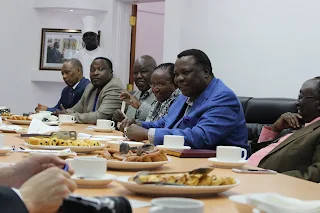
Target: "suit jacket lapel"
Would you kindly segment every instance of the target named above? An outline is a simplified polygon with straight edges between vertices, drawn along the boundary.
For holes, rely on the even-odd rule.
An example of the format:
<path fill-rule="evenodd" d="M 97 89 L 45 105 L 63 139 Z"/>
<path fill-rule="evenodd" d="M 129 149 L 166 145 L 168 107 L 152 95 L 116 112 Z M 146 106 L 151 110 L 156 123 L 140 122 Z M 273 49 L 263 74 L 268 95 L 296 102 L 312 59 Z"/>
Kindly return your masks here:
<path fill-rule="evenodd" d="M 284 141 L 277 146 L 272 150 L 264 157 L 266 157 L 279 150 L 292 142 L 297 139 L 313 131 L 320 126 L 320 121 L 318 121 L 306 127 L 301 129 L 294 133 Z"/>

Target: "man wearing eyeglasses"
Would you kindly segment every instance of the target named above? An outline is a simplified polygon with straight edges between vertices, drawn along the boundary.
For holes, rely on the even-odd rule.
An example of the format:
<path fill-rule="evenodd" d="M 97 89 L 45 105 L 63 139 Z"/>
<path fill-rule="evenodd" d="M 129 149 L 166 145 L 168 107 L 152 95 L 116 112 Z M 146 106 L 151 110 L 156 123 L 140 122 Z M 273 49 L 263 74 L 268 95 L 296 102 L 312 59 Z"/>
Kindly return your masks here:
<path fill-rule="evenodd" d="M 316 182 L 320 182 L 320 99 L 320 76 L 306 81 L 302 86 L 297 101 L 297 107 L 298 113 L 292 113 L 288 112 L 283 114 L 273 125 L 264 127 L 258 140 L 258 143 L 265 143 L 266 147 L 253 154 L 249 159 L 249 164 L 267 169 L 271 169 L 285 174 L 299 178 Z M 292 132 L 282 137 L 277 138 L 281 131 L 289 128 L 293 130 Z"/>

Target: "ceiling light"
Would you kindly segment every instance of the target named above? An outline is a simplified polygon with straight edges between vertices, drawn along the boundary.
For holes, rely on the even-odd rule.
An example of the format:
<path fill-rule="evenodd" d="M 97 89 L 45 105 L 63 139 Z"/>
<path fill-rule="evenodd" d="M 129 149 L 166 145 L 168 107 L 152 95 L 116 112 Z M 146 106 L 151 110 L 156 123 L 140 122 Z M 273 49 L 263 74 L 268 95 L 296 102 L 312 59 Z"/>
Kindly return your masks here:
<path fill-rule="evenodd" d="M 70 12 L 71 12 L 75 11 L 71 9 Z"/>

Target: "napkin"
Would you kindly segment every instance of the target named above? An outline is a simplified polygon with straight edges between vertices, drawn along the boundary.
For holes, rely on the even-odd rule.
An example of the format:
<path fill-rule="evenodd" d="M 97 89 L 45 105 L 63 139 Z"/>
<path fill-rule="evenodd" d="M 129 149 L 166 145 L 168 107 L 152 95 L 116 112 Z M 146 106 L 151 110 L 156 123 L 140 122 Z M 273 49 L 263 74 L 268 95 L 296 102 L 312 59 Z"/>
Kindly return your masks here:
<path fill-rule="evenodd" d="M 1 126 L 0 124 L 0 128 L 12 130 L 18 130 L 22 129 L 22 127 L 15 125 L 10 125 L 2 124 Z"/>
<path fill-rule="evenodd" d="M 90 134 L 82 133 L 78 133 L 77 138 L 82 139 L 87 139 L 91 138 L 91 135 Z"/>
<path fill-rule="evenodd" d="M 275 193 L 256 193 L 258 194 L 237 195 L 237 201 L 243 200 L 239 203 L 248 204 L 254 206 L 258 209 L 263 211 L 267 213 L 281 212 L 282 213 L 313 213 L 320 212 L 320 200 L 308 201 L 304 201 L 297 199 L 288 197 Z"/>
<path fill-rule="evenodd" d="M 304 201 L 297 199 L 288 197 L 275 193 L 266 193 L 262 194 L 254 194 L 248 197 L 248 203 L 255 206 L 259 209 L 264 211 L 268 213 L 275 212 L 280 212 L 287 213 L 285 212 L 296 213 L 303 213 L 320 212 L 320 200 L 308 201 Z"/>
<path fill-rule="evenodd" d="M 94 140 L 95 139 L 99 139 L 114 140 L 119 140 L 123 139 L 121 140 L 126 139 L 122 136 L 106 135 L 92 135 L 84 133 L 78 133 L 77 137 L 81 139 L 88 139 L 90 138 Z"/>
<path fill-rule="evenodd" d="M 50 126 L 41 121 L 37 119 L 32 119 L 28 130 L 28 134 L 43 134 L 48 133 L 55 132 L 59 131 L 60 128 L 56 126 Z"/>

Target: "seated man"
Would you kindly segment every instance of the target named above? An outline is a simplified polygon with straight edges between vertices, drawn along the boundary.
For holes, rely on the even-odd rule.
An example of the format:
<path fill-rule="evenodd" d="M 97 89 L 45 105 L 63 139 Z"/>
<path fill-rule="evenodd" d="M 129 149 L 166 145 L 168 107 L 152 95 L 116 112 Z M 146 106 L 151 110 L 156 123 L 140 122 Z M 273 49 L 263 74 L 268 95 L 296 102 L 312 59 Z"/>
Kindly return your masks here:
<path fill-rule="evenodd" d="M 122 128 L 127 127 L 126 134 L 130 139 L 138 141 L 148 140 L 155 145 L 163 144 L 164 135 L 182 135 L 185 139 L 185 145 L 190 146 L 195 149 L 216 149 L 217 145 L 234 146 L 248 148 L 247 141 L 247 135 L 248 133 L 242 107 L 236 95 L 220 80 L 214 77 L 212 71 L 211 62 L 205 53 L 199 50 L 191 49 L 183 52 L 179 54 L 175 64 L 174 72 L 175 76 L 175 82 L 182 93 L 171 106 L 167 115 L 155 122 L 141 122 L 141 126 L 134 124 L 134 121 L 125 120 L 122 124 Z"/>
<path fill-rule="evenodd" d="M 262 143 L 265 141 L 267 146 L 252 155 L 249 159 L 249 164 L 263 168 L 273 170 L 292 176 L 299 178 L 316 182 L 320 182 L 320 100 L 320 77 L 319 77 L 308 80 L 303 84 L 299 94 L 297 104 L 298 114 L 292 113 L 285 113 L 270 127 L 265 126 L 262 130 L 258 143 Z M 289 128 L 300 129 L 275 140 L 274 140 L 282 130 Z M 301 126 L 305 123 L 304 127 Z"/>
<path fill-rule="evenodd" d="M 44 105 L 40 104 L 39 103 L 36 109 L 36 112 L 43 111 L 49 111 L 53 112 L 57 110 L 61 110 L 61 105 L 65 108 L 70 108 L 74 106 L 80 100 L 83 93 L 86 87 L 90 82 L 89 80 L 83 77 L 83 70 L 81 62 L 77 59 L 71 59 L 65 61 L 62 66 L 62 70 L 61 72 L 63 79 L 67 85 L 63 90 L 61 94 L 61 97 L 59 101 L 55 107 L 50 108 Z"/>
<path fill-rule="evenodd" d="M 158 66 L 153 73 L 151 77 L 151 85 L 152 91 L 156 98 L 156 101 L 153 102 L 151 109 L 146 121 L 156 121 L 167 114 L 169 109 L 171 105 L 181 93 L 177 87 L 174 82 L 174 63 L 165 63 Z"/>
<path fill-rule="evenodd" d="M 151 104 L 155 101 L 155 97 L 151 90 L 150 85 L 151 76 L 155 68 L 157 67 L 156 62 L 151 56 L 145 55 L 140 57 L 135 61 L 134 66 L 134 78 L 135 84 L 139 90 L 132 95 L 128 92 L 123 92 L 120 96 L 121 100 L 125 101 L 129 105 L 125 115 L 129 118 L 137 119 L 141 121 L 145 121 L 151 109 Z M 113 116 L 113 120 L 117 122 L 121 122 L 125 118 L 119 109 L 115 112 Z"/>
<path fill-rule="evenodd" d="M 99 57 L 93 60 L 91 65 L 90 74 L 91 84 L 88 85 L 81 98 L 79 102 L 73 107 L 69 109 L 55 112 L 58 114 L 69 114 L 73 115 L 78 123 L 96 124 L 97 119 L 111 119 L 113 114 L 115 110 L 121 108 L 121 101 L 119 97 L 121 92 L 123 88 L 121 81 L 118 79 L 113 77 L 112 63 L 108 58 Z"/>

